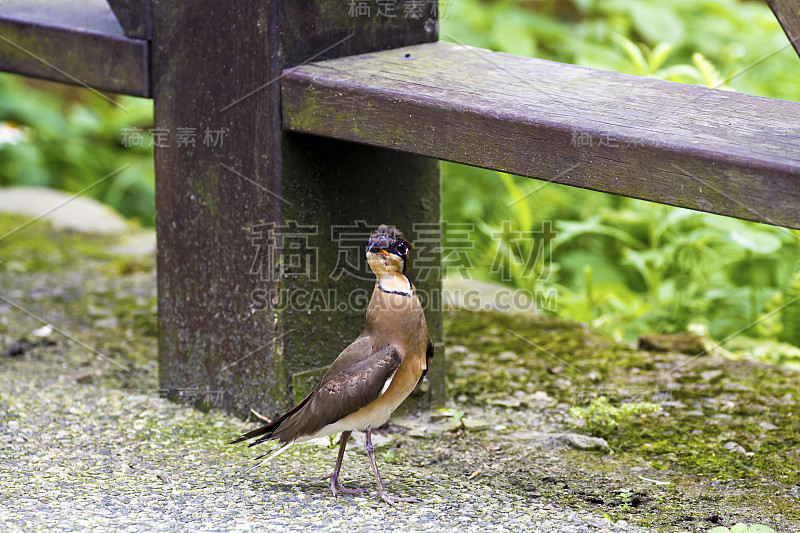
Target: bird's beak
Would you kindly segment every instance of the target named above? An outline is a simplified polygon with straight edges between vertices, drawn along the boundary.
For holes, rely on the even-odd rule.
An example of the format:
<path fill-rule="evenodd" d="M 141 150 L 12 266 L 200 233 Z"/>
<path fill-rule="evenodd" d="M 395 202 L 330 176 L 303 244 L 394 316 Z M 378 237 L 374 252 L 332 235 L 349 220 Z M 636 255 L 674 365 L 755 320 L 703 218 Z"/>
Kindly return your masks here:
<path fill-rule="evenodd" d="M 379 254 L 390 255 L 389 252 L 383 249 L 375 249 L 378 247 L 378 243 L 374 243 L 370 245 L 369 246 L 367 250 L 367 254 L 374 253 Z"/>

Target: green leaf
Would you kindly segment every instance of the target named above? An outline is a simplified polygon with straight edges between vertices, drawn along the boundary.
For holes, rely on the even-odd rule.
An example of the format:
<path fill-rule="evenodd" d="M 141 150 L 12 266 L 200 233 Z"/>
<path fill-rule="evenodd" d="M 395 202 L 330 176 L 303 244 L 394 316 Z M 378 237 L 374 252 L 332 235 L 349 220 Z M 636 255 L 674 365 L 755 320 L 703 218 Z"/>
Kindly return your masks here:
<path fill-rule="evenodd" d="M 730 532 L 733 533 L 747 533 L 748 526 L 746 524 L 742 523 L 737 523 L 737 524 L 730 528 Z"/>
<path fill-rule="evenodd" d="M 727 89 L 727 80 L 723 78 L 717 70 L 713 63 L 706 58 L 701 53 L 697 52 L 692 55 L 692 61 L 702 75 L 707 86 L 711 88 Z"/>
<path fill-rule="evenodd" d="M 492 39 L 492 46 L 499 51 L 511 53 L 524 56 L 532 57 L 536 51 L 536 40 L 532 33 L 523 20 L 518 20 L 513 13 L 503 13 L 495 17 L 495 22 L 491 33 Z"/>
<path fill-rule="evenodd" d="M 674 47 L 671 43 L 665 42 L 659 42 L 651 53 L 648 59 L 648 66 L 650 74 L 657 72 L 658 70 L 663 64 L 674 49 Z"/>
<path fill-rule="evenodd" d="M 639 74 L 645 75 L 649 73 L 646 65 L 647 63 L 639 47 L 630 40 L 616 33 L 612 33 L 611 38 L 623 49 L 630 60 L 635 66 Z"/>
<path fill-rule="evenodd" d="M 556 222 L 556 228 L 559 236 L 553 242 L 553 249 L 563 245 L 579 235 L 586 234 L 595 234 L 606 235 L 618 240 L 627 246 L 639 250 L 645 248 L 644 244 L 633 236 L 626 232 L 610 226 L 602 225 L 597 215 L 582 221 L 568 221 L 564 220 Z"/>
<path fill-rule="evenodd" d="M 746 533 L 777 533 L 773 529 L 767 526 L 760 524 L 752 524 Z"/>
<path fill-rule="evenodd" d="M 727 527 L 721 526 L 717 526 L 707 532 L 708 533 L 730 533 L 730 531 Z"/>
<path fill-rule="evenodd" d="M 465 414 L 465 412 L 457 409 L 449 408 L 441 408 L 435 410 L 435 413 L 442 417 L 446 417 L 451 418 L 457 422 L 461 421 Z"/>
<path fill-rule="evenodd" d="M 686 30 L 683 22 L 674 11 L 666 5 L 651 4 L 640 1 L 630 6 L 630 11 L 636 31 L 651 43 L 668 42 L 678 46 L 682 43 L 685 37 Z"/>
<path fill-rule="evenodd" d="M 659 70 L 653 74 L 654 77 L 668 81 L 697 84 L 702 82 L 703 78 L 699 70 L 695 66 L 684 64 L 677 65 L 673 65 Z"/>
<path fill-rule="evenodd" d="M 757 230 L 743 224 L 743 225 L 731 231 L 729 235 L 732 241 L 738 245 L 755 253 L 764 254 L 771 254 L 779 250 L 782 244 L 779 238 L 773 234 L 769 232 Z"/>
<path fill-rule="evenodd" d="M 526 200 L 529 196 L 521 190 L 515 181 L 514 177 L 505 173 L 497 172 L 497 175 L 501 178 L 511 200 L 511 206 L 515 215 L 515 222 L 518 224 L 512 224 L 514 230 L 523 231 L 530 231 L 533 225 L 533 216 Z"/>
<path fill-rule="evenodd" d="M 605 44 L 605 46 L 587 42 L 588 43 L 577 43 L 573 44 L 576 63 L 588 67 L 606 70 L 611 70 L 623 72 L 628 72 L 631 64 L 616 48 L 611 48 Z"/>

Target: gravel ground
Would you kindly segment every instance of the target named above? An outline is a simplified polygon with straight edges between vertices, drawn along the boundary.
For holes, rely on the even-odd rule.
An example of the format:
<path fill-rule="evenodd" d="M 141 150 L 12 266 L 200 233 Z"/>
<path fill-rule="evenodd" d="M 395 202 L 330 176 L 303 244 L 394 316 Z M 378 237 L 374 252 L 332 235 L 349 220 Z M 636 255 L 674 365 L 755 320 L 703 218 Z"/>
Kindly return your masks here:
<path fill-rule="evenodd" d="M 374 437 L 378 460 L 390 493 L 421 498 L 423 503 L 389 506 L 378 501 L 359 432 L 350 444 L 342 475 L 344 486 L 368 489 L 368 495 L 332 497 L 325 476 L 333 467 L 337 450 L 324 445 L 296 446 L 269 464 L 254 469 L 252 459 L 261 452 L 224 443 L 253 425 L 214 411 L 206 413 L 159 398 L 156 361 L 155 278 L 152 237 L 126 242 L 120 259 L 107 253 L 120 247 L 119 239 L 83 237 L 36 223 L 0 242 L 0 487 L 0 533 L 7 531 L 311 530 L 428 531 L 650 531 L 627 524 L 620 518 L 656 526 L 662 531 L 703 532 L 718 524 L 765 522 L 777 531 L 800 531 L 794 505 L 800 486 L 788 481 L 797 455 L 792 449 L 796 419 L 794 378 L 776 369 L 709 359 L 675 372 L 681 354 L 635 353 L 623 346 L 605 359 L 609 345 L 572 324 L 528 322 L 510 323 L 496 314 L 465 321 L 463 316 L 449 317 L 449 367 L 454 411 L 466 414 L 459 423 L 453 414 L 397 419 L 397 426 Z M 618 399 L 643 389 L 669 390 L 680 401 L 663 402 L 669 418 L 648 418 L 646 424 L 673 432 L 702 409 L 710 416 L 709 431 L 722 424 L 719 436 L 705 446 L 669 442 L 667 458 L 624 445 L 635 433 L 620 434 L 603 446 L 574 446 L 576 426 L 565 412 L 580 392 L 601 387 L 619 387 Z M 722 445 L 733 440 L 755 450 L 758 468 L 750 481 L 737 473 L 749 463 L 727 460 L 736 475 L 729 479 L 700 467 L 685 467 L 685 457 L 737 458 Z M 524 331 L 577 366 L 567 373 L 507 331 Z M 666 433 L 650 435 L 644 446 L 665 443 Z M 0 213 L 0 226 L 9 231 L 25 220 L 5 220 Z M 735 418 L 729 413 L 739 404 L 754 408 Z M 41 338 L 38 332 L 48 322 L 59 330 Z M 687 390 L 672 387 L 677 376 L 687 379 Z"/>
<path fill-rule="evenodd" d="M 473 468 L 467 455 L 453 449 L 450 459 L 438 460 L 436 436 L 417 438 L 395 434 L 376 435 L 377 456 L 390 493 L 419 497 L 423 502 L 392 507 L 376 500 L 374 482 L 362 448 L 353 441 L 345 458 L 342 484 L 367 489 L 367 495 L 331 497 L 328 481 L 321 478 L 333 468 L 337 449 L 318 445 L 295 446 L 269 464 L 254 468 L 255 450 L 224 443 L 252 426 L 215 411 L 208 413 L 160 399 L 156 387 L 154 305 L 155 279 L 152 254 L 138 259 L 112 260 L 103 254 L 115 242 L 57 232 L 38 222 L 5 240 L 0 282 L 0 348 L 0 531 L 228 531 L 264 529 L 271 531 L 443 531 L 549 531 L 568 532 L 643 531 L 584 512 L 576 512 L 492 486 L 491 477 L 457 470 L 463 464 Z M 43 342 L 35 332 L 47 321 L 59 329 Z M 10 231 L 25 220 L 4 220 Z"/>
<path fill-rule="evenodd" d="M 567 532 L 642 531 L 646 530 L 535 501 L 491 487 L 479 477 L 473 480 L 448 475 L 440 468 L 387 463 L 377 454 L 391 493 L 422 498 L 422 503 L 387 506 L 374 497 L 374 485 L 363 450 L 351 442 L 342 472 L 345 486 L 367 488 L 368 495 L 331 497 L 327 481 L 320 479 L 331 470 L 337 450 L 325 446 L 307 445 L 294 447 L 270 464 L 253 468 L 254 451 L 224 443 L 250 425 L 216 412 L 203 413 L 183 405 L 171 403 L 152 395 L 75 383 L 46 371 L 33 374 L 26 365 L 5 364 L 0 367 L 0 420 L 4 421 L 0 436 L 0 529 L 7 531 L 38 531 L 109 530 L 142 531 L 194 530 L 209 531 L 269 530 L 370 531 L 436 531 L 457 529 L 464 531 L 540 531 Z M 389 435 L 384 440 L 384 447 L 396 437 Z"/>

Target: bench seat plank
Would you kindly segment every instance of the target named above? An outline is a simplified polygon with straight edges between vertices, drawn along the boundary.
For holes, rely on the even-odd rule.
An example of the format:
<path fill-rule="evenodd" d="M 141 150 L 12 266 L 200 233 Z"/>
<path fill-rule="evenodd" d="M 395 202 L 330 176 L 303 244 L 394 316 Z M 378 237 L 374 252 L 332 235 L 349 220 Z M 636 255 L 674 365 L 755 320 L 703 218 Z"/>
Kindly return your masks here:
<path fill-rule="evenodd" d="M 144 97 L 150 97 L 149 68 L 149 45 L 147 40 L 128 38 L 105 0 L 82 0 L 78 2 L 65 2 L 61 0 L 0 0 L 0 70 L 56 81 Z"/>
<path fill-rule="evenodd" d="M 437 42 L 307 64 L 282 72 L 282 104 L 284 129 L 379 146 L 564 184 L 777 225 L 800 228 L 800 103 L 789 102 L 528 58 L 444 42 Z"/>

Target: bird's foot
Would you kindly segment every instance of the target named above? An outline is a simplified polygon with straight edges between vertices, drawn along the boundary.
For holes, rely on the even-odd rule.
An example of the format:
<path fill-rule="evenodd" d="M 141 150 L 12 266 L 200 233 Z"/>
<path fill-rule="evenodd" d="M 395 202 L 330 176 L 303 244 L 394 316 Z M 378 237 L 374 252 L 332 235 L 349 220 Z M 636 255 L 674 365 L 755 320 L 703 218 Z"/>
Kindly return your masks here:
<path fill-rule="evenodd" d="M 344 487 L 340 483 L 336 482 L 336 484 L 332 483 L 332 489 L 334 496 L 337 496 L 337 492 L 340 492 L 344 494 L 360 494 L 364 492 L 364 489 L 352 489 Z"/>
<path fill-rule="evenodd" d="M 331 479 L 331 490 L 334 497 L 337 497 L 339 493 L 346 494 L 359 494 L 365 491 L 362 489 L 350 489 L 345 487 L 340 484 L 338 477 L 332 474 L 324 477 Z"/>
<path fill-rule="evenodd" d="M 392 495 L 384 491 L 379 491 L 376 495 L 392 506 L 396 503 L 419 503 L 422 501 L 420 499 L 411 497 L 407 498 L 400 497 Z"/>

